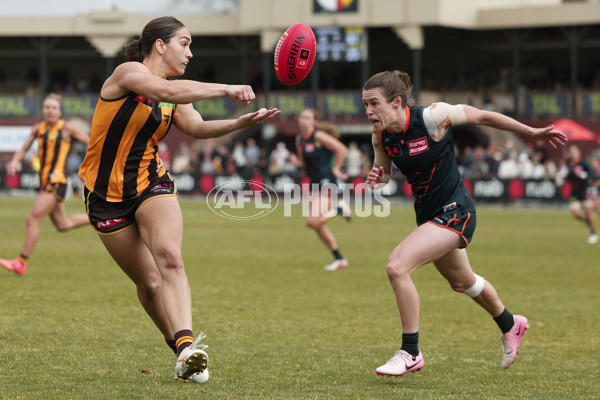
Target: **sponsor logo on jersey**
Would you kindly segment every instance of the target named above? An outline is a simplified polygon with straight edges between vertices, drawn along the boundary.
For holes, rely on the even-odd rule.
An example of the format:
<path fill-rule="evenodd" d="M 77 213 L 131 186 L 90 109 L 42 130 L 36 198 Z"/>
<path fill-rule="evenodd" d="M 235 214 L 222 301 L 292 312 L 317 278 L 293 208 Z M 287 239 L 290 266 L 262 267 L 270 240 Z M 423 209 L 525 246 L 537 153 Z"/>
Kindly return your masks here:
<path fill-rule="evenodd" d="M 455 202 L 449 204 L 444 206 L 443 209 L 444 212 L 448 212 L 449 211 L 457 208 L 457 203 Z"/>
<path fill-rule="evenodd" d="M 142 96 L 138 95 L 139 96 L 136 96 L 134 100 L 140 103 L 151 106 L 152 102 L 152 100 Z"/>
<path fill-rule="evenodd" d="M 167 108 L 175 109 L 175 107 L 176 107 L 174 103 L 163 102 L 159 102 L 159 104 L 158 106 L 162 108 L 162 107 Z"/>
<path fill-rule="evenodd" d="M 423 138 L 412 140 L 407 142 L 407 144 L 409 151 L 409 155 L 411 156 L 423 153 L 429 149 L 427 138 L 423 137 Z"/>
<path fill-rule="evenodd" d="M 313 143 L 306 143 L 304 147 L 304 151 L 308 153 L 314 152 L 315 150 L 315 144 Z"/>
<path fill-rule="evenodd" d="M 385 146 L 385 150 L 390 157 L 394 157 L 401 156 L 402 154 L 402 150 L 400 145 L 396 144 L 395 145 L 389 146 Z"/>

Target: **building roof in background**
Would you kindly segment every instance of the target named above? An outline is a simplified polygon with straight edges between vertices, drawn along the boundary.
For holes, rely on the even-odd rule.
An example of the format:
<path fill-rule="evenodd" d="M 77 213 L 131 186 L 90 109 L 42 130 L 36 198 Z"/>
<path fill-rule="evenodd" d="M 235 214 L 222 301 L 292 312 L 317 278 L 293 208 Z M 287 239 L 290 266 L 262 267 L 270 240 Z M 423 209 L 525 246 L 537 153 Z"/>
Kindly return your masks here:
<path fill-rule="evenodd" d="M 95 12 L 117 11 L 155 15 L 171 15 L 175 14 L 196 15 L 235 14 L 239 13 L 239 0 L 132 0 L 121 1 L 113 0 L 51 0 L 23 0 L 19 1 L 4 1 L 0 3 L 0 16 L 5 17 L 25 17 L 29 16 L 42 17 L 67 17 Z"/>

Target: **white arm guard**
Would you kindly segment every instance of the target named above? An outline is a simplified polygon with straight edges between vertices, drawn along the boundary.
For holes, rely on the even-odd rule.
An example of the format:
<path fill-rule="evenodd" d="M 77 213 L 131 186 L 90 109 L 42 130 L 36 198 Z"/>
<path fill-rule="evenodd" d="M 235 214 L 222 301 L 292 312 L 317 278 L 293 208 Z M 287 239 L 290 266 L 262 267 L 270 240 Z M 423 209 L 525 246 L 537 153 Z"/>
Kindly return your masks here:
<path fill-rule="evenodd" d="M 450 126 L 455 126 L 467 124 L 467 119 L 462 105 L 452 105 L 443 102 L 433 103 L 433 104 L 425 109 L 423 113 L 424 122 L 430 135 L 433 137 L 437 137 L 439 135 L 438 128 L 443 125 Z"/>

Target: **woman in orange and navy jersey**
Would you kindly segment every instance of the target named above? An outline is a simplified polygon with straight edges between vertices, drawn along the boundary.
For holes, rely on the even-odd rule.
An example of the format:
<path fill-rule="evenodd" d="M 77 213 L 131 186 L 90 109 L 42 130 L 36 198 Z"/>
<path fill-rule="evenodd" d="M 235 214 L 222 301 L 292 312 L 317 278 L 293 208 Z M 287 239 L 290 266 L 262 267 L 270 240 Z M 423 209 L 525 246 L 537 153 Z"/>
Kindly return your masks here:
<path fill-rule="evenodd" d="M 3 267 L 21 276 L 25 273 L 28 259 L 35 247 L 39 236 L 39 224 L 44 217 L 49 215 L 52 222 L 58 231 L 62 232 L 88 224 L 87 216 L 83 213 L 67 216 L 63 200 L 65 196 L 67 187 L 67 178 L 65 172 L 66 160 L 70 150 L 72 138 L 87 145 L 90 138 L 73 124 L 67 122 L 61 118 L 61 111 L 60 96 L 51 93 L 44 99 L 42 112 L 45 120 L 34 126 L 29 136 L 20 150 L 15 153 L 8 167 L 7 174 L 13 176 L 20 168 L 20 163 L 33 143 L 37 138 L 40 164 L 40 169 L 39 173 L 40 181 L 39 193 L 27 218 L 27 227 L 25 239 L 21 252 L 18 258 L 12 260 L 0 259 L 0 263 Z"/>
<path fill-rule="evenodd" d="M 127 61 L 118 66 L 103 85 L 92 123 L 89 148 L 79 172 L 85 183 L 84 191 L 88 216 L 106 249 L 120 267 L 136 285 L 139 300 L 147 313 L 164 336 L 167 343 L 178 356 L 174 376 L 199 382 L 206 382 L 208 357 L 199 341 L 204 335 L 193 341 L 191 291 L 184 268 L 181 250 L 183 231 L 183 223 L 175 184 L 166 170 L 158 154 L 158 141 L 163 139 L 173 124 L 182 133 L 198 139 L 222 136 L 231 132 L 263 123 L 279 114 L 277 109 L 262 109 L 231 120 L 205 121 L 191 104 L 200 100 L 225 96 L 247 104 L 256 97 L 250 86 L 202 83 L 190 80 L 169 80 L 170 77 L 183 75 L 192 56 L 190 49 L 191 37 L 189 30 L 174 17 L 161 17 L 150 21 L 144 28 L 141 36 L 126 47 Z"/>

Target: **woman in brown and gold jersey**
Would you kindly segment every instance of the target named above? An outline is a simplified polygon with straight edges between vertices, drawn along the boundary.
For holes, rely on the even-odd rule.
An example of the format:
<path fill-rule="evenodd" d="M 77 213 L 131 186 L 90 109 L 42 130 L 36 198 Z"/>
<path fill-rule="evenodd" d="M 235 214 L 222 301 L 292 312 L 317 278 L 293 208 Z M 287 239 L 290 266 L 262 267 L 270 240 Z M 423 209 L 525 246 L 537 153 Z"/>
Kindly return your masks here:
<path fill-rule="evenodd" d="M 128 61 L 118 66 L 103 85 L 92 123 L 89 148 L 79 172 L 85 183 L 86 206 L 89 218 L 111 256 L 136 285 L 140 302 L 178 357 L 174 376 L 201 382 L 206 381 L 208 357 L 198 344 L 203 334 L 194 342 L 192 330 L 192 310 L 191 293 L 184 266 L 181 249 L 182 245 L 183 223 L 175 185 L 165 168 L 158 154 L 158 141 L 163 139 L 173 124 L 183 133 L 197 139 L 218 137 L 237 130 L 260 124 L 280 114 L 278 109 L 262 109 L 230 120 L 204 121 L 192 105 L 195 101 L 224 96 L 249 104 L 256 97 L 250 86 L 204 83 L 188 80 L 169 80 L 170 77 L 183 75 L 192 56 L 190 49 L 191 37 L 189 30 L 174 17 L 161 17 L 151 21 L 145 26 L 141 36 L 126 47 Z"/>
<path fill-rule="evenodd" d="M 14 175 L 20 168 L 20 163 L 33 143 L 37 140 L 40 165 L 39 175 L 40 179 L 39 193 L 26 220 L 27 228 L 25 238 L 21 252 L 18 258 L 12 260 L 0 259 L 0 263 L 3 267 L 21 276 L 25 273 L 28 259 L 35 247 L 39 236 L 39 224 L 44 217 L 49 216 L 56 229 L 61 232 L 67 231 L 89 223 L 87 216 L 82 213 L 67 216 L 63 200 L 65 196 L 67 187 L 67 178 L 65 172 L 65 163 L 71 147 L 71 142 L 74 138 L 87 146 L 89 137 L 75 126 L 61 118 L 62 114 L 59 95 L 51 94 L 44 99 L 42 113 L 45 120 L 34 125 L 30 134 L 20 150 L 15 153 L 8 167 L 7 174 Z"/>

